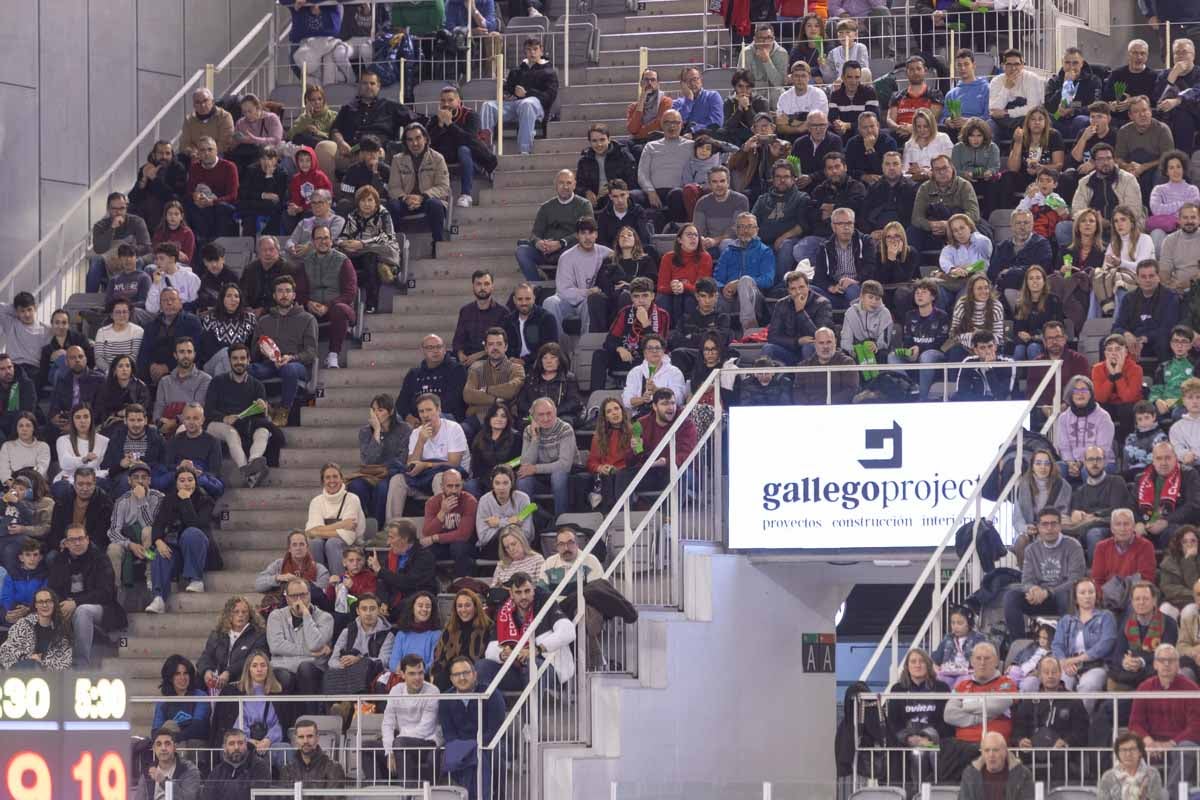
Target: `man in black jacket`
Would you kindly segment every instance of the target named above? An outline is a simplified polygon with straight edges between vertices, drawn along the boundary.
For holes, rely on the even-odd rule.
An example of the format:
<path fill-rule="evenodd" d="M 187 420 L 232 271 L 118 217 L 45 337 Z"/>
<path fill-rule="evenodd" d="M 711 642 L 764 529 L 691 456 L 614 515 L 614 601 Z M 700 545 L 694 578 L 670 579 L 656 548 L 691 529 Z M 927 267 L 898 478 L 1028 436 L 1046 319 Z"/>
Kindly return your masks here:
<path fill-rule="evenodd" d="M 268 473 L 268 449 L 274 443 L 275 459 L 282 442 L 282 432 L 272 424 L 266 412 L 268 407 L 264 384 L 248 373 L 249 348 L 240 342 L 228 347 L 230 371 L 214 378 L 209 388 L 204 410 L 208 433 L 224 443 L 238 468 L 247 487 L 254 488 Z M 242 412 L 250 410 L 255 403 L 263 411 L 241 418 Z"/>
<path fill-rule="evenodd" d="M 270 787 L 271 771 L 269 763 L 248 748 L 245 733 L 235 728 L 224 731 L 222 760 L 210 772 L 204 786 L 202 800 L 249 800 L 251 790 L 255 788 L 266 788 Z"/>
<path fill-rule="evenodd" d="M 83 526 L 90 542 L 104 552 L 109 544 L 108 534 L 113 508 L 113 501 L 107 493 L 98 487 L 95 471 L 90 467 L 81 467 L 76 470 L 72 489 L 68 489 L 62 500 L 56 501 L 45 545 L 50 553 L 56 553 L 61 550 L 64 539 L 74 520 L 81 515 L 83 519 Z"/>
<path fill-rule="evenodd" d="M 809 280 L 803 272 L 795 270 L 784 276 L 788 297 L 775 304 L 768 330 L 768 340 L 763 349 L 763 355 L 777 362 L 791 366 L 815 355 L 814 337 L 818 328 L 833 327 L 833 310 L 829 300 L 811 290 Z"/>
<path fill-rule="evenodd" d="M 1162 360 L 1168 358 L 1171 353 L 1169 344 L 1172 330 L 1180 320 L 1180 300 L 1177 294 L 1161 284 L 1157 260 L 1147 259 L 1137 264 L 1136 275 L 1139 291 L 1127 293 L 1121 303 L 1112 329 L 1114 333 L 1124 333 L 1127 347 L 1131 357 L 1138 359 L 1148 356 Z"/>
<path fill-rule="evenodd" d="M 845 308 L 859 298 L 861 282 L 874 278 L 878 261 L 875 244 L 871 238 L 855 230 L 855 214 L 854 209 L 839 207 L 832 211 L 830 217 L 833 234 L 822 243 L 813 262 L 813 290 L 829 299 L 834 307 Z"/>
<path fill-rule="evenodd" d="M 823 168 L 825 179 L 810 190 L 810 204 L 807 210 L 807 235 L 827 238 L 833 235 L 832 216 L 835 209 L 847 208 L 853 211 L 856 217 L 864 212 L 867 190 L 864 184 L 848 175 L 846 157 L 840 152 L 832 152 L 825 155 Z"/>
<path fill-rule="evenodd" d="M 403 607 L 404 599 L 419 591 L 427 591 L 434 595 L 438 592 L 435 574 L 436 562 L 432 552 L 419 544 L 417 528 L 407 519 L 396 519 L 386 525 L 386 536 L 388 549 L 383 562 L 374 552 L 368 557 L 368 565 L 376 574 L 381 596 L 386 599 L 391 617 L 395 621 Z"/>
<path fill-rule="evenodd" d="M 357 97 L 340 108 L 331 128 L 331 141 L 319 143 L 317 150 L 318 159 L 331 180 L 335 180 L 334 169 L 327 169 L 331 155 L 337 170 L 346 171 L 352 164 L 352 151 L 363 135 L 373 134 L 383 141 L 392 141 L 397 139 L 402 128 L 414 120 L 408 109 L 394 101 L 380 96 L 382 85 L 378 72 L 372 67 L 368 67 L 362 73 L 359 80 Z"/>
<path fill-rule="evenodd" d="M 139 168 L 137 180 L 128 195 L 129 211 L 142 217 L 151 231 L 157 228 L 162 218 L 163 209 L 168 202 L 181 199 L 186 195 L 187 167 L 174 153 L 171 143 L 165 140 L 158 140 L 154 145 L 144 164 Z"/>
<path fill-rule="evenodd" d="M 442 155 L 447 164 L 459 164 L 460 170 L 461 190 L 458 203 L 461 208 L 472 206 L 473 178 L 477 169 L 488 175 L 494 171 L 498 163 L 496 157 L 484 144 L 480 136 L 481 126 L 479 114 L 463 105 L 459 90 L 451 85 L 441 90 L 439 110 L 429 126 L 430 147 Z"/>
<path fill-rule="evenodd" d="M 443 416 L 459 420 L 464 419 L 466 410 L 463 392 L 466 381 L 466 368 L 452 355 L 447 354 L 445 343 L 440 336 L 429 334 L 422 341 L 423 361 L 407 372 L 395 404 L 397 416 L 415 428 L 421 424 L 417 414 L 416 399 L 423 394 L 435 394 L 441 399 Z"/>
<path fill-rule="evenodd" d="M 50 566 L 48 585 L 61 598 L 60 611 L 71 620 L 74 633 L 73 651 L 76 667 L 86 666 L 90 660 L 95 628 L 110 632 L 125 629 L 127 622 L 125 612 L 117 601 L 117 587 L 111 564 L 104 551 L 91 544 L 88 534 L 83 525 L 71 524 L 66 531 L 64 552 L 59 553 Z"/>
<path fill-rule="evenodd" d="M 872 184 L 868 189 L 864 204 L 865 213 L 859 219 L 859 230 L 870 235 L 878 243 L 882 243 L 883 229 L 888 222 L 898 222 L 907 229 L 911 224 L 918 185 L 903 172 L 902 160 L 899 152 L 891 151 L 884 155 L 882 161 L 883 177 Z"/>
<path fill-rule="evenodd" d="M 526 39 L 524 43 L 525 60 L 509 72 L 504 84 L 503 91 L 505 96 L 503 112 L 506 120 L 516 119 L 518 127 L 518 146 L 521 153 L 527 155 L 532 153 L 535 125 L 549 113 L 554 104 L 558 89 L 558 76 L 552 64 L 542 58 L 542 41 L 535 36 Z M 483 129 L 495 130 L 499 110 L 495 101 L 488 101 L 483 106 L 481 117 Z"/>
<path fill-rule="evenodd" d="M 100 466 L 107 471 L 105 483 L 111 497 L 119 498 L 130 489 L 128 472 L 134 463 L 140 462 L 150 466 L 152 475 L 165 472 L 165 442 L 158 430 L 148 425 L 148 417 L 146 409 L 137 403 L 126 406 L 124 423 L 109 434 L 109 444 Z"/>
<path fill-rule="evenodd" d="M 607 125 L 603 123 L 593 123 L 588 130 L 589 147 L 583 150 L 577 164 L 576 177 L 576 193 L 586 197 L 595 210 L 607 205 L 602 203 L 609 189 L 609 184 L 615 179 L 621 179 L 627 185 L 637 185 L 637 162 L 622 143 L 611 140 Z M 603 181 L 601 181 L 600 159 L 603 160 Z M 611 247 L 611 242 L 604 240 L 602 244 Z"/>
<path fill-rule="evenodd" d="M 653 232 L 648 214 L 644 206 L 634 201 L 634 192 L 644 199 L 644 194 L 639 190 L 630 190 L 627 182 L 619 177 L 607 181 L 608 191 L 608 201 L 596 215 L 598 233 L 597 242 L 618 251 L 615 241 L 621 227 L 630 227 L 636 232 L 644 250 L 654 261 L 656 268 L 659 260 L 658 254 L 652 244 Z"/>
<path fill-rule="evenodd" d="M 320 789 L 336 789 L 345 786 L 346 779 L 343 767 L 324 753 L 318 743 L 318 725 L 310 719 L 301 719 L 294 725 L 296 748 L 289 762 L 280 771 L 280 783 L 289 786 L 298 781 L 309 787 Z"/>
<path fill-rule="evenodd" d="M 17 419 L 22 412 L 33 412 L 37 402 L 37 390 L 32 380 L 22 371 L 18 371 L 11 357 L 5 353 L 0 355 L 0 431 L 6 440 L 13 438 Z"/>
<path fill-rule="evenodd" d="M 554 317 L 537 304 L 534 289 L 528 282 L 521 282 L 515 289 L 508 305 L 511 312 L 504 324 L 508 346 L 507 355 L 512 358 L 520 358 L 524 361 L 527 371 L 531 369 L 538 350 L 544 344 L 558 341 L 558 327 Z"/>
<path fill-rule="evenodd" d="M 385 151 L 383 145 L 378 137 L 372 134 L 361 136 L 357 151 L 358 161 L 348 168 L 336 185 L 335 192 L 335 209 L 337 214 L 345 216 L 357 210 L 356 193 L 361 187 L 369 185 L 375 188 L 380 196 L 380 203 L 385 205 L 390 199 L 388 185 L 390 178 L 390 167 L 384 162 Z"/>

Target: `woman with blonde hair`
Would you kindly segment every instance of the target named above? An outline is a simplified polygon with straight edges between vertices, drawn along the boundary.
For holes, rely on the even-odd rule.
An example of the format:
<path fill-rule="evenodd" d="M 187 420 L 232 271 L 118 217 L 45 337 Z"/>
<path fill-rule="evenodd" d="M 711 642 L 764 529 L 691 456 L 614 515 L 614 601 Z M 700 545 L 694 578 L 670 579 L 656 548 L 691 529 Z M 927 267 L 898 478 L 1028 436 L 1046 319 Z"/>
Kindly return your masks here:
<path fill-rule="evenodd" d="M 536 584 L 542 581 L 545 558 L 541 554 L 534 552 L 522 529 L 516 525 L 507 525 L 499 534 L 499 544 L 500 558 L 495 570 L 491 584 L 493 588 L 502 586 L 517 572 L 527 572 Z"/>
<path fill-rule="evenodd" d="M 921 182 L 931 178 L 931 161 L 934 157 L 952 154 L 954 146 L 947 134 L 938 131 L 936 119 L 930 109 L 920 108 L 914 112 L 912 124 L 913 134 L 904 146 L 903 157 L 903 169 L 914 181 Z"/>
<path fill-rule="evenodd" d="M 1089 208 L 1078 211 L 1072 223 L 1072 239 L 1069 246 L 1059 255 L 1057 267 L 1049 276 L 1051 290 L 1062 302 L 1065 318 L 1072 320 L 1076 331 L 1081 331 L 1092 304 L 1092 283 L 1095 270 L 1103 266 L 1105 246 L 1103 221 L 1096 210 Z"/>
<path fill-rule="evenodd" d="M 243 595 L 235 595 L 225 602 L 216 627 L 209 635 L 197 665 L 197 670 L 207 689 L 222 690 L 243 673 L 246 660 L 250 653 L 266 648 L 266 625 L 258 610 Z"/>
<path fill-rule="evenodd" d="M 968 215 L 959 213 L 952 215 L 946 222 L 946 242 L 939 255 L 939 269 L 930 276 L 939 282 L 939 307 L 949 311 L 955 297 L 959 295 L 971 274 L 985 274 L 992 255 L 993 245 L 990 239 L 978 232 L 976 223 Z M 1003 341 L 1002 336 L 996 341 Z"/>
<path fill-rule="evenodd" d="M 236 703 L 217 703 L 210 729 L 210 746 L 222 747 L 224 731 L 234 728 L 244 731 L 249 744 L 253 744 L 260 758 L 268 755 L 274 767 L 282 767 L 286 760 L 286 736 L 295 719 L 293 708 L 301 704 L 282 701 L 286 696 L 282 685 L 271 669 L 269 652 L 265 649 L 256 649 L 246 659 L 245 666 L 236 683 L 230 684 L 221 692 L 221 696 L 255 698 Z"/>

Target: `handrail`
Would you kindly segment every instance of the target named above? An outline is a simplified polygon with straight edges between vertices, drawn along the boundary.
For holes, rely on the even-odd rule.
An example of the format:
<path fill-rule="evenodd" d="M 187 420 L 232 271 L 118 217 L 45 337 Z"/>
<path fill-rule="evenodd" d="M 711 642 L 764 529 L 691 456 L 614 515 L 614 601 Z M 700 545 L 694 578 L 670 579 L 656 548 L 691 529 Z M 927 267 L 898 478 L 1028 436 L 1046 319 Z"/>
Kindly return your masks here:
<path fill-rule="evenodd" d="M 986 481 L 980 481 L 953 520 L 941 543 L 930 557 L 899 610 L 860 674 L 860 680 L 867 680 L 887 647 L 895 646 L 893 640 L 897 635 L 901 623 L 920 593 L 933 570 L 940 565 L 942 556 L 948 545 L 955 535 L 969 509 L 980 502 Z M 1061 379 L 1061 360 L 1020 362 L 1032 366 L 1050 366 L 1036 390 L 1032 392 L 1021 415 L 1005 437 L 1001 446 L 986 469 L 980 472 L 989 477 L 998 467 L 1005 454 L 1008 442 L 1015 438 L 1020 441 L 1024 421 L 1036 406 L 1051 379 Z M 930 613 L 940 612 L 940 607 L 935 607 Z M 961 559 L 960 568 L 967 559 Z"/>
<path fill-rule="evenodd" d="M 526 626 L 526 630 L 513 648 L 514 653 L 529 645 L 535 631 L 575 578 L 587 556 L 591 554 L 607 529 L 612 526 L 626 504 L 631 501 L 638 485 L 652 469 L 654 463 L 672 443 L 679 430 L 688 419 L 701 398 L 719 377 L 720 370 L 714 370 L 694 393 L 692 398 L 677 414 L 675 421 L 659 443 L 646 456 L 643 464 L 598 527 L 595 533 L 546 600 L 539 612 Z M 520 712 L 522 706 L 536 684 L 531 680 L 488 745 L 488 749 L 494 748 Z M 504 663 L 486 691 L 489 696 L 496 690 L 515 660 L 511 658 Z M 636 542 L 640 531 L 628 537 L 617 558 L 622 557 Z M 550 663 L 546 658 L 540 668 L 535 665 L 539 679 Z M 663 490 L 662 498 L 666 496 L 668 490 Z M 713 425 L 721 424 L 718 418 Z"/>

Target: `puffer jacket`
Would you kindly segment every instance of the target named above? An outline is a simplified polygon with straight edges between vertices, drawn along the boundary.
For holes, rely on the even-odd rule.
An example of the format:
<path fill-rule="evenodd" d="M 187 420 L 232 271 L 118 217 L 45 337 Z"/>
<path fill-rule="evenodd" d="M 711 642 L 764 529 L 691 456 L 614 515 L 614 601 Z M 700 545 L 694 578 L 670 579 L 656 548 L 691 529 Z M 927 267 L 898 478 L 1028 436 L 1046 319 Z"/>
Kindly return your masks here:
<path fill-rule="evenodd" d="M 1100 99 L 1102 86 L 1102 82 L 1099 76 L 1094 72 L 1089 64 L 1085 61 L 1076 83 L 1076 91 L 1071 104 L 1074 116 L 1085 114 L 1090 104 Z M 1044 107 L 1053 114 L 1059 109 L 1062 98 L 1062 92 L 1065 80 L 1063 70 L 1060 70 L 1046 82 Z"/>

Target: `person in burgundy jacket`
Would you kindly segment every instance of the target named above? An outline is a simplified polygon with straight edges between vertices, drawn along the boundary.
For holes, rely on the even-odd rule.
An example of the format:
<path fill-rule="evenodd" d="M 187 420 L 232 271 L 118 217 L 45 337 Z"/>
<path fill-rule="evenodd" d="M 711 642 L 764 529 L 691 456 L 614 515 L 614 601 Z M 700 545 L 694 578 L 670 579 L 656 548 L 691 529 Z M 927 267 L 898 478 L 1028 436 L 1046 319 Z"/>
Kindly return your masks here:
<path fill-rule="evenodd" d="M 216 142 L 210 136 L 199 139 L 198 151 L 189 168 L 186 186 L 187 197 L 185 205 L 189 221 L 198 243 L 202 244 L 224 235 L 236 235 L 233 219 L 239 192 L 239 178 L 236 164 L 219 156 Z"/>
<path fill-rule="evenodd" d="M 1154 544 L 1145 536 L 1136 536 L 1134 513 L 1129 509 L 1114 509 L 1110 521 L 1112 536 L 1099 542 L 1094 552 L 1091 576 L 1098 587 L 1102 587 L 1113 577 L 1124 579 L 1137 574 L 1145 581 L 1155 582 L 1157 569 Z"/>
<path fill-rule="evenodd" d="M 644 461 L 665 437 L 675 423 L 679 408 L 674 392 L 668 388 L 659 388 L 652 395 L 653 412 L 641 418 L 643 447 L 639 461 Z M 697 445 L 698 433 L 694 423 L 690 417 L 681 424 L 676 436 L 675 460 L 676 466 L 682 466 Z M 665 489 L 670 477 L 668 460 L 670 456 L 670 444 L 654 459 L 652 471 L 646 475 L 646 488 L 652 488 L 651 483 Z"/>
<path fill-rule="evenodd" d="M 1129 724 L 1130 731 L 1142 738 L 1148 750 L 1164 752 L 1168 765 L 1168 777 L 1166 785 L 1177 786 L 1183 775 L 1193 775 L 1195 770 L 1195 753 L 1181 754 L 1169 753 L 1174 748 L 1195 748 L 1200 741 L 1200 700 L 1194 699 L 1169 700 L 1163 699 L 1138 699 L 1135 693 Z M 1161 644 L 1154 650 L 1154 668 L 1156 675 L 1137 686 L 1137 692 L 1198 692 L 1200 688 L 1193 682 L 1180 674 L 1180 658 L 1177 649 L 1172 644 Z"/>
<path fill-rule="evenodd" d="M 358 289 L 356 273 L 350 259 L 332 247 L 333 239 L 330 229 L 322 224 L 317 224 L 312 231 L 313 249 L 304 255 L 297 277 L 297 302 L 321 322 L 330 321 L 329 337 L 330 347 L 325 366 L 332 369 L 339 368 L 338 355 L 342 350 L 350 325 L 356 320 L 355 303 Z"/>

